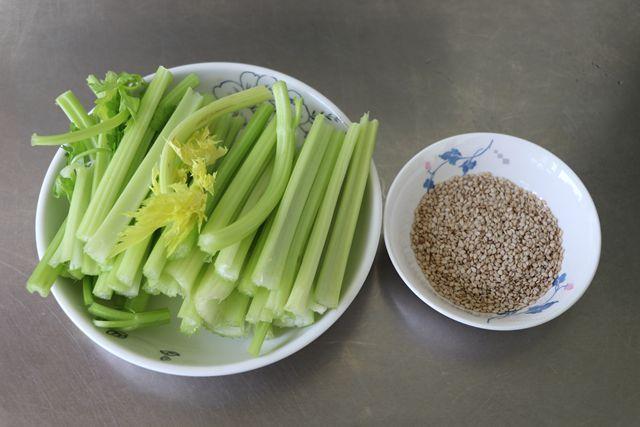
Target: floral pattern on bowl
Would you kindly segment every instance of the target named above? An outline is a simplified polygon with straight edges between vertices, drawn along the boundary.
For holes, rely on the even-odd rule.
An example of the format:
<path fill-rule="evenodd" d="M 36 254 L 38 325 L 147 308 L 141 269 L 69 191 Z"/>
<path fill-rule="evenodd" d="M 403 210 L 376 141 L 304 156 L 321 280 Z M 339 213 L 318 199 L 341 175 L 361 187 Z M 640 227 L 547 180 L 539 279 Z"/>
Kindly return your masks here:
<path fill-rule="evenodd" d="M 475 133 L 451 137 L 425 148 L 407 163 L 396 177 L 388 193 L 385 207 L 384 224 L 385 243 L 394 266 L 410 289 L 427 304 L 441 313 L 457 321 L 480 328 L 500 330 L 522 329 L 538 325 L 558 316 L 576 302 L 587 289 L 596 271 L 600 253 L 600 226 L 595 206 L 582 182 L 568 166 L 550 152 L 530 142 L 507 135 L 488 133 Z M 546 293 L 535 303 L 520 310 L 492 315 L 470 312 L 454 305 L 437 294 L 433 289 L 417 264 L 410 240 L 414 211 L 423 195 L 437 184 L 454 176 L 488 172 L 508 179 L 546 200 L 563 231 L 564 259 L 560 270 L 564 272 L 556 278 Z"/>

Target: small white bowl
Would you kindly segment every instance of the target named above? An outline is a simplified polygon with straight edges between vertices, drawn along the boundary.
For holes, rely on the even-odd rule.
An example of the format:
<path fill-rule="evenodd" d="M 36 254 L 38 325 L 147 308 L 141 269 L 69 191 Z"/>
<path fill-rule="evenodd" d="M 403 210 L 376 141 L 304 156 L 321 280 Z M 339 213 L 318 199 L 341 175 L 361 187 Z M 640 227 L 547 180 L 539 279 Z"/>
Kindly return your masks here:
<path fill-rule="evenodd" d="M 382 196 L 377 171 L 372 163 L 339 306 L 327 312 L 311 326 L 299 329 L 292 329 L 264 343 L 261 357 L 254 358 L 246 352 L 251 339 L 233 339 L 220 337 L 204 330 L 191 337 L 180 334 L 175 318 L 170 325 L 125 333 L 96 328 L 82 303 L 80 286 L 65 279 L 59 279 L 53 288 L 52 293 L 63 310 L 78 328 L 97 344 L 116 356 L 142 367 L 164 373 L 188 376 L 217 376 L 249 371 L 278 361 L 298 351 L 321 335 L 345 312 L 363 285 L 373 262 L 379 242 L 382 218 Z M 321 112 L 338 126 L 350 122 L 345 114 L 323 95 L 300 81 L 284 74 L 257 66 L 233 63 L 200 63 L 171 68 L 175 82 L 190 73 L 196 73 L 200 78 L 199 91 L 212 92 L 218 97 L 260 84 L 269 86 L 278 79 L 286 81 L 291 94 L 303 98 L 304 104 L 300 127 L 303 133 L 308 130 L 316 113 Z M 64 153 L 59 149 L 48 169 L 39 196 L 36 214 L 36 243 L 40 258 L 67 212 L 67 204 L 51 196 L 51 189 L 57 174 L 64 165 Z M 157 301 L 158 306 L 169 305 L 173 314 L 177 313 L 179 298 Z"/>
<path fill-rule="evenodd" d="M 385 203 L 384 224 L 385 243 L 394 266 L 406 284 L 420 299 L 439 312 L 459 322 L 479 328 L 497 330 L 512 330 L 528 328 L 544 323 L 558 316 L 574 304 L 587 289 L 596 271 L 600 255 L 601 239 L 599 219 L 593 202 L 586 188 L 577 176 L 564 162 L 548 151 L 528 141 L 507 135 L 488 133 L 472 133 L 447 138 L 425 148 L 410 160 L 399 173 L 391 186 Z M 410 232 L 414 218 L 414 211 L 425 192 L 430 186 L 460 174 L 488 172 L 508 179 L 525 189 L 531 191 L 547 202 L 556 217 L 563 232 L 564 257 L 560 274 L 548 292 L 535 303 L 518 311 L 495 315 L 479 314 L 459 308 L 438 295 L 433 289 L 419 267 L 411 247 Z"/>

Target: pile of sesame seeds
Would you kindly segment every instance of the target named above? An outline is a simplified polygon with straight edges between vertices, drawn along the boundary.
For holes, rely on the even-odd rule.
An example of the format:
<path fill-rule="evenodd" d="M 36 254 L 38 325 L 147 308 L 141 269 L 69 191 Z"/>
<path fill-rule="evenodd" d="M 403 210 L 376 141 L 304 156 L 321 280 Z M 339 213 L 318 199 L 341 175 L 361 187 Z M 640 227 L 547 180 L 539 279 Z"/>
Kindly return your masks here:
<path fill-rule="evenodd" d="M 526 307 L 534 302 L 548 290 L 559 272 L 563 256 L 562 233 L 552 212 L 543 200 L 506 179 L 484 173 L 453 178 L 437 185 L 424 195 L 415 211 L 415 218 L 411 234 L 412 246 L 420 267 L 436 292 L 457 306 L 480 313 L 501 313 Z"/>

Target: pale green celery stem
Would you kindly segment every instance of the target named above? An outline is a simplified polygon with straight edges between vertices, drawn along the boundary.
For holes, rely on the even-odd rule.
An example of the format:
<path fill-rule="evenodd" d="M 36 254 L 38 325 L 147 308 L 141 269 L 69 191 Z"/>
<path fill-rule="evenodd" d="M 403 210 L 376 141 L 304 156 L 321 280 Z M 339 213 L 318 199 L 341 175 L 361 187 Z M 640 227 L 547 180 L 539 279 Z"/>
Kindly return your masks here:
<path fill-rule="evenodd" d="M 144 291 L 140 291 L 136 297 L 128 299 L 125 303 L 124 308 L 129 311 L 136 313 L 139 312 L 143 312 L 146 308 L 150 299 L 150 294 Z"/>
<path fill-rule="evenodd" d="M 98 277 L 94 285 L 93 292 L 94 295 L 100 298 L 107 300 L 112 299 L 113 291 L 109 285 L 109 280 L 111 275 L 115 273 L 113 269 L 112 270 L 101 273 Z"/>
<path fill-rule="evenodd" d="M 184 295 L 188 295 L 193 287 L 205 261 L 208 255 L 197 248 L 194 248 L 188 256 L 182 259 L 168 262 L 165 267 L 165 271 L 175 279 L 179 283 Z"/>
<path fill-rule="evenodd" d="M 230 126 L 232 117 L 231 113 L 227 113 L 219 118 L 219 120 L 215 124 L 215 128 L 211 129 L 218 139 L 226 146 L 227 141 L 226 136 Z"/>
<path fill-rule="evenodd" d="M 221 305 L 218 301 L 212 300 L 198 300 L 196 297 L 195 301 L 196 309 L 198 314 L 203 320 L 205 325 L 208 329 L 213 330 L 219 319 L 221 312 Z"/>
<path fill-rule="evenodd" d="M 81 272 L 85 275 L 96 276 L 100 274 L 101 270 L 100 266 L 90 257 L 84 252 L 84 246 L 83 248 L 82 261 L 82 265 Z"/>
<path fill-rule="evenodd" d="M 311 233 L 303 259 L 288 300 L 285 306 L 286 310 L 300 316 L 308 309 L 309 297 L 331 223 L 338 198 L 360 130 L 360 126 L 356 124 L 350 124 L 340 152 Z"/>
<path fill-rule="evenodd" d="M 98 151 L 95 156 L 94 163 L 94 178 L 92 184 L 92 196 L 96 194 L 99 184 L 105 172 L 109 162 L 111 155 L 111 153 L 103 151 Z M 98 136 L 97 147 L 99 148 L 107 148 L 107 138 L 106 134 L 102 134 Z"/>
<path fill-rule="evenodd" d="M 213 263 L 210 263 L 205 266 L 203 274 L 200 279 L 196 294 L 196 301 L 212 300 L 221 301 L 228 297 L 235 288 L 237 284 L 235 281 L 226 279 L 218 274 Z"/>
<path fill-rule="evenodd" d="M 34 269 L 27 281 L 26 289 L 31 293 L 38 292 L 42 297 L 46 297 L 49 293 L 52 286 L 60 273 L 61 267 L 54 268 L 49 265 L 50 260 L 56 251 L 63 239 L 67 221 L 66 219 L 60 226 L 54 237 L 47 247 L 43 256 Z"/>
<path fill-rule="evenodd" d="M 166 238 L 163 230 L 153 247 L 143 267 L 143 274 L 150 280 L 157 281 L 159 280 L 167 262 Z"/>
<path fill-rule="evenodd" d="M 77 278 L 82 278 L 86 269 L 84 266 L 85 262 L 84 243 L 73 234 L 70 237 L 73 241 L 72 255 L 69 261 L 69 271 Z M 81 205 L 78 211 L 81 213 L 85 211 L 90 201 L 94 170 L 93 166 L 86 168 L 86 175 L 85 182 L 81 183 L 81 189 L 82 193 L 81 198 Z M 95 266 L 89 262 L 88 269 L 95 270 Z M 78 181 L 76 181 L 76 185 L 78 185 Z M 74 195 L 75 193 L 75 186 L 74 188 Z"/>
<path fill-rule="evenodd" d="M 123 110 L 114 116 L 91 126 L 74 131 L 61 134 L 44 136 L 33 134 L 31 138 L 31 144 L 35 146 L 52 145 L 60 145 L 78 142 L 94 138 L 101 134 L 108 132 L 124 123 L 129 116 L 129 112 L 127 110 Z"/>
<path fill-rule="evenodd" d="M 145 158 L 156 132 L 151 129 L 147 129 L 139 145 L 133 158 L 128 172 L 124 181 L 123 190 L 128 186 L 132 178 L 141 165 L 141 163 Z"/>
<path fill-rule="evenodd" d="M 69 90 L 65 92 L 56 98 L 56 103 L 60 107 L 71 122 L 79 129 L 83 129 L 94 125 L 94 120 L 87 112 L 82 105 L 73 92 Z M 97 138 L 92 138 L 92 146 L 98 146 L 98 142 Z"/>
<path fill-rule="evenodd" d="M 331 136 L 331 127 L 326 123 L 323 115 L 317 115 L 303 146 L 277 210 L 274 223 L 253 275 L 253 281 L 259 286 L 263 286 L 269 289 L 275 289 L 279 284 L 292 240 L 314 180 Z"/>
<path fill-rule="evenodd" d="M 91 182 L 91 172 L 89 168 L 84 167 L 80 167 L 75 170 L 76 176 L 76 181 L 72 196 L 63 239 L 57 250 L 49 262 L 54 267 L 71 260 L 73 253 L 73 249 L 76 239 L 75 234 L 83 214 L 86 210 L 90 198 Z"/>
<path fill-rule="evenodd" d="M 315 322 L 315 316 L 314 312 L 310 309 L 306 309 L 301 315 L 291 315 L 286 313 L 282 316 L 274 319 L 273 321 L 273 325 L 279 327 L 291 328 L 292 327 L 305 327 L 310 325 Z"/>
<path fill-rule="evenodd" d="M 222 98 L 211 103 L 201 108 L 182 121 L 171 133 L 167 139 L 171 141 L 176 140 L 183 143 L 193 132 L 207 125 L 214 119 L 227 113 L 233 112 L 265 101 L 272 96 L 265 86 L 258 86 Z M 160 170 L 159 181 L 161 192 L 166 193 L 170 190 L 172 172 L 170 168 L 176 156 L 174 151 L 168 144 L 163 151 L 160 162 Z"/>
<path fill-rule="evenodd" d="M 178 282 L 171 276 L 165 272 L 161 274 L 158 280 L 153 280 L 149 279 L 146 283 L 144 290 L 150 293 L 157 294 L 163 294 L 169 297 L 174 297 L 182 294 L 181 288 Z"/>
<path fill-rule="evenodd" d="M 149 125 L 153 131 L 158 132 L 164 127 L 167 121 L 173 113 L 176 107 L 189 89 L 193 89 L 199 85 L 199 77 L 195 74 L 191 73 L 179 82 L 161 99 Z"/>
<path fill-rule="evenodd" d="M 287 256 L 287 262 L 283 271 L 277 291 L 271 293 L 266 305 L 276 317 L 282 315 L 285 305 L 290 293 L 298 270 L 319 208 L 322 201 L 344 139 L 344 131 L 335 131 L 330 141 L 306 202 Z"/>
<path fill-rule="evenodd" d="M 185 334 L 190 335 L 196 332 L 203 323 L 202 317 L 198 314 L 193 297 L 191 295 L 187 295 L 183 301 L 176 317 L 181 318 L 180 331 Z"/>
<path fill-rule="evenodd" d="M 143 262 L 150 248 L 150 244 L 153 236 L 151 234 L 148 238 L 130 247 L 123 252 L 122 261 L 116 273 L 116 277 L 129 288 L 133 287 L 136 281 L 136 277 L 138 273 L 142 274 L 142 268 Z"/>
<path fill-rule="evenodd" d="M 332 229 L 323 261 L 318 274 L 315 292 L 315 301 L 322 306 L 333 308 L 337 306 L 356 227 L 367 181 L 378 128 L 378 120 L 372 120 L 366 127 L 366 133 L 362 133 L 354 153 L 336 216 L 336 220 Z"/>
<path fill-rule="evenodd" d="M 235 290 L 232 294 L 221 303 L 221 312 L 213 331 L 221 335 L 231 337 L 241 337 L 245 335 L 245 318 L 251 298 Z"/>
<path fill-rule="evenodd" d="M 271 327 L 271 323 L 262 321 L 255 325 L 254 334 L 252 340 L 248 349 L 248 352 L 255 357 L 259 356 L 264 340 L 268 332 Z"/>
<path fill-rule="evenodd" d="M 92 282 L 91 284 L 92 279 L 88 277 L 84 277 L 82 281 L 82 290 L 83 302 L 85 306 L 89 306 L 89 305 L 93 304 L 94 301 L 92 293 Z"/>
<path fill-rule="evenodd" d="M 215 267 L 218 274 L 228 280 L 237 281 L 246 256 L 250 248 L 256 234 L 257 230 L 248 236 L 236 243 L 221 250 L 218 255 L 215 262 Z M 252 190 L 239 215 L 241 217 L 254 207 L 263 194 L 270 180 L 273 169 L 273 162 L 270 162 L 264 170 L 257 183 Z"/>
<path fill-rule="evenodd" d="M 107 285 L 114 291 L 118 293 L 122 292 L 128 287 L 120 281 L 117 276 L 117 272 L 121 266 L 124 254 L 122 253 L 115 257 L 114 263 L 111 270 L 107 281 Z"/>
<path fill-rule="evenodd" d="M 259 287 L 256 290 L 246 315 L 246 321 L 252 324 L 257 324 L 260 320 L 260 315 L 265 305 L 269 295 L 269 290 L 265 288 Z"/>
<path fill-rule="evenodd" d="M 211 236 L 216 231 L 225 227 L 239 210 L 243 202 L 257 178 L 271 157 L 276 140 L 276 124 L 274 119 L 268 125 L 238 171 L 203 228 L 198 241 L 200 248 L 208 253 L 213 254 L 224 247 L 236 242 L 234 241 L 220 248 L 214 245 Z"/>
<path fill-rule="evenodd" d="M 136 119 L 128 126 L 120 143 L 107 167 L 102 179 L 77 232 L 78 237 L 85 241 L 92 237 L 113 206 L 123 185 L 125 177 L 138 147 L 147 129 L 152 116 L 165 90 L 172 78 L 171 73 L 163 67 L 159 67 L 154 78 L 147 89 L 140 103 Z M 88 244 L 85 249 L 91 256 L 99 262 L 103 262 L 107 256 L 92 256 Z M 117 231 L 112 238 L 117 239 Z M 97 250 L 102 245 L 97 242 Z"/>
<path fill-rule="evenodd" d="M 85 251 L 97 261 L 102 264 L 111 254 L 120 234 L 130 222 L 130 218 L 125 214 L 134 211 L 138 208 L 148 193 L 152 178 L 153 167 L 157 164 L 168 134 L 173 130 L 178 123 L 198 108 L 202 100 L 200 95 L 189 89 L 162 131 L 127 185 L 122 192 L 104 220 L 86 246 Z M 109 165 L 110 166 L 116 161 L 115 156 Z"/>
<path fill-rule="evenodd" d="M 232 120 L 230 126 L 225 139 L 225 146 L 232 147 L 234 143 L 238 137 L 239 132 L 246 123 L 245 117 L 240 114 L 237 114 L 232 117 Z"/>
<path fill-rule="evenodd" d="M 234 222 L 220 229 L 214 229 L 207 233 L 207 238 L 203 240 L 204 232 L 198 242 L 209 252 L 219 250 L 240 240 L 255 231 L 264 221 L 276 206 L 280 200 L 290 176 L 295 150 L 295 133 L 292 127 L 292 113 L 286 84 L 282 81 L 278 81 L 272 86 L 276 108 L 276 130 L 277 140 L 274 173 L 266 191 L 250 212 L 239 218 Z"/>
<path fill-rule="evenodd" d="M 252 275 L 265 243 L 274 220 L 275 216 L 273 213 L 263 226 L 258 231 L 257 238 L 250 252 L 249 258 L 241 272 L 238 282 L 238 290 L 243 293 L 250 296 L 254 296 L 257 287 L 252 280 Z"/>

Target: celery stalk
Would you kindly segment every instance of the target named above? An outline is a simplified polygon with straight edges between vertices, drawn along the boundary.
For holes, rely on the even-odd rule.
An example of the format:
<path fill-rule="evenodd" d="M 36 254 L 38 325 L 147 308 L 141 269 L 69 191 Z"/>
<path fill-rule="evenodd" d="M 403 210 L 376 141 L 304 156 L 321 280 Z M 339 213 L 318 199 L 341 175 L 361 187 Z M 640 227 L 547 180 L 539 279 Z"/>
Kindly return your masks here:
<path fill-rule="evenodd" d="M 301 317 L 308 309 L 309 297 L 331 223 L 338 198 L 361 127 L 356 124 L 350 124 L 331 177 L 311 233 L 303 259 L 288 300 L 285 306 L 286 310 Z"/>
<path fill-rule="evenodd" d="M 247 260 L 246 265 L 242 268 L 238 283 L 238 290 L 243 293 L 249 296 L 254 296 L 257 287 L 251 278 L 255 267 L 257 263 L 267 238 L 275 216 L 272 214 L 268 220 L 262 226 L 259 230 L 254 244 L 250 251 L 249 259 Z"/>
<path fill-rule="evenodd" d="M 157 132 L 161 131 L 172 114 L 189 89 L 194 89 L 200 82 L 198 76 L 192 73 L 188 75 L 178 83 L 165 95 L 159 103 L 157 108 L 150 122 L 149 126 L 153 131 Z"/>
<path fill-rule="evenodd" d="M 181 320 L 180 331 L 185 334 L 190 335 L 196 332 L 202 324 L 203 320 L 197 312 L 193 296 L 188 294 L 183 301 L 177 316 Z"/>
<path fill-rule="evenodd" d="M 38 292 L 42 297 L 46 297 L 49 293 L 52 286 L 60 273 L 61 267 L 54 268 L 50 266 L 49 262 L 62 241 L 65 233 L 66 224 L 67 220 L 65 220 L 60 226 L 51 242 L 50 242 L 41 259 L 36 266 L 27 281 L 26 287 L 27 291 L 31 293 Z"/>
<path fill-rule="evenodd" d="M 63 239 L 57 250 L 49 262 L 52 267 L 56 267 L 71 260 L 76 239 L 75 234 L 83 214 L 86 210 L 89 203 L 91 187 L 91 169 L 86 167 L 78 167 L 75 172 L 76 174 L 76 181 L 73 192 L 70 205 Z"/>
<path fill-rule="evenodd" d="M 254 334 L 252 340 L 248 349 L 248 352 L 255 357 L 259 356 L 261 348 L 269 330 L 271 328 L 271 324 L 267 322 L 262 321 L 258 322 L 254 328 Z"/>
<path fill-rule="evenodd" d="M 239 114 L 235 114 L 232 118 L 229 129 L 226 136 L 225 141 L 225 147 L 231 148 L 234 144 L 237 138 L 239 141 L 238 135 L 240 131 L 246 123 L 245 117 Z"/>
<path fill-rule="evenodd" d="M 190 293 L 207 256 L 208 255 L 196 248 L 194 248 L 187 257 L 182 259 L 168 262 L 165 267 L 165 271 L 175 279 L 179 283 L 184 296 Z"/>
<path fill-rule="evenodd" d="M 267 289 L 259 286 L 256 290 L 252 300 L 245 318 L 247 322 L 253 324 L 257 324 L 260 320 L 260 315 L 264 307 L 269 296 L 270 291 Z"/>
<path fill-rule="evenodd" d="M 213 263 L 209 263 L 205 268 L 204 273 L 201 278 L 195 295 L 196 301 L 205 300 L 211 300 L 222 301 L 230 295 L 237 285 L 236 281 L 227 279 L 218 274 Z"/>
<path fill-rule="evenodd" d="M 235 291 L 220 304 L 220 314 L 214 327 L 213 332 L 226 337 L 240 337 L 245 336 L 245 317 L 251 298 L 237 291 Z"/>
<path fill-rule="evenodd" d="M 123 124 L 129 117 L 129 113 L 127 110 L 123 110 L 114 116 L 84 129 L 79 129 L 74 131 L 61 134 L 44 136 L 38 135 L 34 133 L 31 138 L 31 145 L 34 146 L 55 145 L 59 145 L 77 142 L 97 137 L 99 135 L 107 132 Z"/>
<path fill-rule="evenodd" d="M 85 250 L 90 256 L 100 263 L 104 263 L 111 254 L 120 234 L 130 222 L 130 218 L 126 214 L 138 208 L 148 193 L 152 177 L 153 167 L 157 164 L 168 135 L 175 127 L 191 113 L 196 110 L 202 101 L 202 96 L 188 89 L 161 133 L 157 137 L 152 147 L 115 203 L 86 245 Z M 116 161 L 115 156 L 110 165 Z"/>
<path fill-rule="evenodd" d="M 142 263 L 150 248 L 151 240 L 153 236 L 151 235 L 146 239 L 136 244 L 124 251 L 121 264 L 116 272 L 116 277 L 129 288 L 134 287 L 134 282 L 139 270 L 142 274 Z"/>
<path fill-rule="evenodd" d="M 271 94 L 265 86 L 257 86 L 256 87 L 229 95 L 215 101 L 201 108 L 192 114 L 180 123 L 169 136 L 167 140 L 171 141 L 176 140 L 179 142 L 183 142 L 197 130 L 207 125 L 214 119 L 227 113 L 233 112 L 253 105 L 258 104 L 271 98 Z M 161 192 L 165 193 L 170 190 L 172 172 L 171 167 L 176 156 L 175 151 L 168 145 L 166 145 L 160 160 L 160 166 L 159 183 Z"/>
<path fill-rule="evenodd" d="M 172 78 L 171 73 L 163 67 L 159 67 L 152 81 L 146 91 L 139 105 L 136 118 L 126 129 L 123 137 L 106 169 L 95 195 L 92 198 L 88 209 L 83 218 L 77 233 L 78 237 L 85 241 L 92 237 L 111 209 L 117 198 L 125 177 L 138 147 L 148 127 L 149 123 L 164 92 Z M 106 257 L 97 257 L 91 256 L 101 263 Z M 90 246 L 84 248 L 91 255 Z"/>
<path fill-rule="evenodd" d="M 89 306 L 94 303 L 94 301 L 92 293 L 92 287 L 91 278 L 87 277 L 84 277 L 82 281 L 82 289 L 83 301 L 84 305 L 88 307 Z"/>
<path fill-rule="evenodd" d="M 287 260 L 287 255 L 297 226 L 317 172 L 331 136 L 331 128 L 325 121 L 324 116 L 318 115 L 315 119 L 303 146 L 277 210 L 274 222 L 252 277 L 254 282 L 259 286 L 263 286 L 269 289 L 275 289 L 280 282 L 283 270 Z"/>
<path fill-rule="evenodd" d="M 136 297 L 128 299 L 125 303 L 124 308 L 129 311 L 134 313 L 143 312 L 146 308 L 148 304 L 150 298 L 150 294 L 142 290 L 141 290 Z"/>
<path fill-rule="evenodd" d="M 157 281 L 159 280 L 167 262 L 167 252 L 164 233 L 162 233 L 154 245 L 143 267 L 143 274 L 151 281 Z"/>
<path fill-rule="evenodd" d="M 101 273 L 98 277 L 94 285 L 93 290 L 93 295 L 103 299 L 108 300 L 113 296 L 113 291 L 109 285 L 110 277 L 114 272 L 113 268 L 112 270 Z"/>
<path fill-rule="evenodd" d="M 215 327 L 221 314 L 221 305 L 218 301 L 212 300 L 201 300 L 195 299 L 196 310 L 198 314 L 203 320 L 205 327 L 212 331 Z"/>
<path fill-rule="evenodd" d="M 378 120 L 373 120 L 366 126 L 366 133 L 361 135 L 355 151 L 341 197 L 336 216 L 336 220 L 331 232 L 326 251 L 317 279 L 315 294 L 315 301 L 321 305 L 330 308 L 335 308 L 338 302 L 346 268 L 366 185 L 378 127 Z"/>
<path fill-rule="evenodd" d="M 251 210 L 231 224 L 226 225 L 222 228 L 212 227 L 201 234 L 199 243 L 207 252 L 212 253 L 238 241 L 254 232 L 265 220 L 281 199 L 290 176 L 295 152 L 295 131 L 293 127 L 293 120 L 287 86 L 283 81 L 278 81 L 272 86 L 276 108 L 276 130 L 277 140 L 274 173 L 267 189 L 261 198 Z"/>
<path fill-rule="evenodd" d="M 287 256 L 287 262 L 283 271 L 280 282 L 276 290 L 272 291 L 268 300 L 266 306 L 277 317 L 282 315 L 297 273 L 319 208 L 322 201 L 344 139 L 344 132 L 336 131 L 332 136 L 306 202 Z"/>
<path fill-rule="evenodd" d="M 214 135 L 216 135 L 219 140 L 223 141 L 223 146 L 227 142 L 226 138 L 232 119 L 232 113 L 227 113 L 220 117 L 218 121 L 215 126 L 215 128 L 213 131 Z"/>
<path fill-rule="evenodd" d="M 163 272 L 157 280 L 148 279 L 143 289 L 147 292 L 154 294 L 163 294 L 169 297 L 174 297 L 178 295 L 182 295 L 182 290 L 179 283 L 175 280 L 172 276 L 165 272 Z"/>

